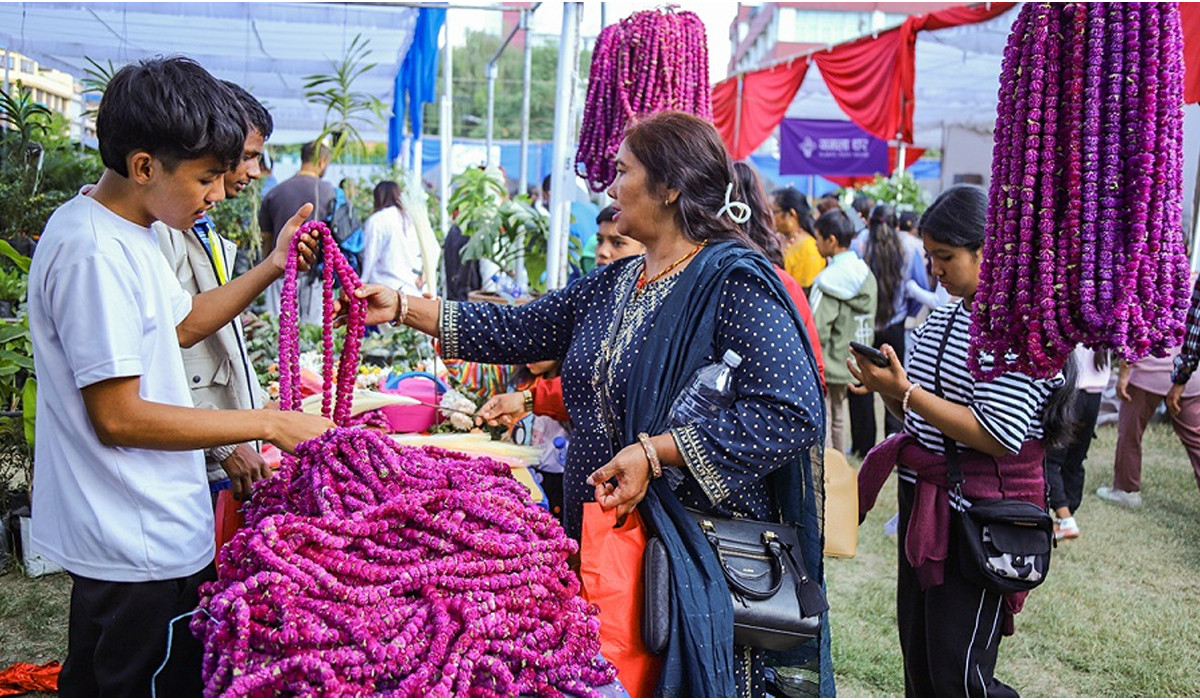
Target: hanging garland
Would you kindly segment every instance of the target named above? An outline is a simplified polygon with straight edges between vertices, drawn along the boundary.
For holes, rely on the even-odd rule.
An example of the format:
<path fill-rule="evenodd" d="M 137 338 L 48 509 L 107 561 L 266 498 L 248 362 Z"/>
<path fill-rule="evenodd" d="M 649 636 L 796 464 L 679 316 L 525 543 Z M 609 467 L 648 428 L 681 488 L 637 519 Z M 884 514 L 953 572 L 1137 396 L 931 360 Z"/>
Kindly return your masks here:
<path fill-rule="evenodd" d="M 486 458 L 471 458 L 432 448 L 405 448 L 373 429 L 341 427 L 301 444 L 274 477 L 258 485 L 244 508 L 246 524 L 220 552 L 217 581 L 202 585 L 200 609 L 191 622 L 191 631 L 205 646 L 202 670 L 206 697 L 318 696 L 323 697 L 437 697 L 596 696 L 594 688 L 614 682 L 616 669 L 600 659 L 598 612 L 579 597 L 580 583 L 566 561 L 578 548 L 549 513 L 534 504 L 507 466 Z M 349 293 L 360 285 L 323 223 L 301 228 L 319 234 L 324 250 L 323 412 L 341 426 L 347 425 L 366 309 L 366 301 L 356 300 L 350 306 L 334 405 L 333 284 L 335 275 Z M 300 410 L 297 290 L 298 254 L 293 244 L 285 269 L 280 335 L 280 393 L 283 410 Z"/>
<path fill-rule="evenodd" d="M 712 119 L 711 92 L 709 82 L 707 40 L 703 23 L 694 12 L 665 9 L 641 11 L 602 29 L 593 50 L 587 95 L 576 158 L 576 170 L 597 193 L 608 187 L 616 177 L 614 160 L 628 122 L 664 110 L 684 111 L 708 120 Z"/>
<path fill-rule="evenodd" d="M 1003 57 L 985 241 L 971 327 L 970 370 L 983 380 L 1013 371 L 1047 379 L 1061 370 L 1076 344 L 1112 349 L 1130 363 L 1152 354 L 1160 357 L 1182 342 L 1190 289 L 1182 226 L 1182 36 L 1176 3 L 1027 3 L 1021 8 Z M 981 355 L 991 355 L 991 363 L 981 363 Z"/>

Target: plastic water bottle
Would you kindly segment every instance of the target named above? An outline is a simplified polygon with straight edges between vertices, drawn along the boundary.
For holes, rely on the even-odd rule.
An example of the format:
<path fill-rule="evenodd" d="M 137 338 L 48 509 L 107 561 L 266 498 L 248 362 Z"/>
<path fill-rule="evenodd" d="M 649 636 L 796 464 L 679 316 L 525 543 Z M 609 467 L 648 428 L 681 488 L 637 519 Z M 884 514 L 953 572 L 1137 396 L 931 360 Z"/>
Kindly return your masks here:
<path fill-rule="evenodd" d="M 724 353 L 722 361 L 701 368 L 695 374 L 687 386 L 676 399 L 671 409 L 670 422 L 671 427 L 711 421 L 723 410 L 731 406 L 735 397 L 733 382 L 733 370 L 741 364 L 742 358 L 734 350 L 729 350 Z"/>
<path fill-rule="evenodd" d="M 553 441 L 553 444 L 556 451 L 556 457 L 560 470 L 565 470 L 566 463 L 567 461 L 568 441 L 566 437 L 560 435 L 555 437 Z"/>

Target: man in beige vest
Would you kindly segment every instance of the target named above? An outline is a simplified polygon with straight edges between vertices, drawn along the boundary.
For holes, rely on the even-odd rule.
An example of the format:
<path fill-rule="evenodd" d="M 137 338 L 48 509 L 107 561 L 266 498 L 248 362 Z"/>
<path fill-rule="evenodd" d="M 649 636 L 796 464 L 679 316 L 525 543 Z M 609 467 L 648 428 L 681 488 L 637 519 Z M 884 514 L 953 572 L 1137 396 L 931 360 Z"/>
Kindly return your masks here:
<path fill-rule="evenodd" d="M 195 407 L 213 409 L 261 409 L 265 398 L 248 355 L 241 322 L 235 318 L 233 322 L 194 346 L 182 349 L 185 370 Z M 220 286 L 232 278 L 237 246 L 217 233 L 206 215 L 187 231 L 173 229 L 160 222 L 153 224 L 160 248 L 174 271 L 182 287 L 193 296 Z M 227 85 L 239 99 L 247 117 L 247 138 L 241 162 L 224 176 L 226 198 L 233 198 L 261 175 L 260 161 L 265 141 L 273 131 L 273 120 L 263 106 L 240 86 L 226 81 Z M 244 443 L 205 449 L 204 453 L 210 484 L 230 478 L 234 495 L 240 500 L 249 494 L 251 484 L 271 474 L 259 450 L 260 444 Z"/>

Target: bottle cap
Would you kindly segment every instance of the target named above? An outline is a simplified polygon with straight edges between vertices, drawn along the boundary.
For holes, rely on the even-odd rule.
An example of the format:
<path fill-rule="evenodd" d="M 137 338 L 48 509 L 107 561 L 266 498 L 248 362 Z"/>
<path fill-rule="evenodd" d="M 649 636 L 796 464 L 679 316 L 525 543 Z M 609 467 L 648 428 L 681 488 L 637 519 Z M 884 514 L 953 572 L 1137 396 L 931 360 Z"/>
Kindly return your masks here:
<path fill-rule="evenodd" d="M 554 437 L 553 444 L 556 449 L 563 449 L 566 445 L 566 440 L 562 435 Z"/>
<path fill-rule="evenodd" d="M 736 368 L 741 364 L 742 360 L 741 356 L 736 352 L 732 350 L 727 350 L 724 354 L 722 359 L 725 364 L 732 368 Z"/>

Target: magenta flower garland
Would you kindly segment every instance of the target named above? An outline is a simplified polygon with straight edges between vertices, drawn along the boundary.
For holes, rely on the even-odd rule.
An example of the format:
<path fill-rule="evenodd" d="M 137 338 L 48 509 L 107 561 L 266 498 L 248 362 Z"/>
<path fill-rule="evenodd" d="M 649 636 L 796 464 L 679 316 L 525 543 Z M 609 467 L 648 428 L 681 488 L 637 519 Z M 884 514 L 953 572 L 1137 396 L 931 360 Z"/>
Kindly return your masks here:
<path fill-rule="evenodd" d="M 1020 10 L 1003 57 L 985 243 L 971 326 L 970 370 L 981 380 L 1016 371 L 1044 379 L 1060 372 L 1076 343 L 1115 351 L 1130 363 L 1152 354 L 1160 357 L 1181 343 L 1190 287 L 1181 223 L 1182 38 L 1176 3 L 1026 3 Z"/>
<path fill-rule="evenodd" d="M 577 171 L 597 193 L 608 187 L 616 176 L 614 160 L 628 123 L 662 110 L 677 110 L 691 113 L 708 120 L 712 119 L 711 92 L 708 77 L 708 57 L 706 33 L 702 21 L 693 12 L 665 9 L 636 12 L 618 23 L 603 28 L 594 47 L 576 161 Z"/>
<path fill-rule="evenodd" d="M 190 627 L 204 645 L 203 676 L 206 697 L 327 696 L 441 697 L 596 696 L 594 688 L 613 682 L 616 669 L 600 659 L 598 612 L 579 597 L 580 583 L 566 561 L 578 548 L 549 513 L 535 504 L 503 463 L 436 450 L 405 448 L 368 427 L 341 427 L 300 445 L 275 476 L 259 484 L 244 507 L 246 524 L 220 552 L 217 581 L 201 586 L 201 605 Z M 300 231 L 318 233 L 324 252 L 323 413 L 340 426 L 377 423 L 370 414 L 351 420 L 350 411 L 367 302 L 352 300 L 343 352 L 335 374 L 333 356 L 333 292 L 335 275 L 349 293 L 361 285 L 323 223 L 308 223 Z M 298 249 L 291 246 L 285 270 L 280 329 L 280 393 L 283 410 L 300 409 L 297 277 Z"/>
<path fill-rule="evenodd" d="M 455 696 L 488 697 L 595 695 L 594 688 L 613 682 L 616 669 L 600 660 L 597 611 L 579 598 L 580 582 L 566 562 L 577 547 L 548 512 L 532 503 L 526 489 L 512 478 L 507 466 L 485 458 L 469 458 L 433 448 L 405 448 L 372 430 L 342 427 L 299 446 L 298 458 L 256 491 L 246 507 L 246 525 L 220 553 L 218 581 L 201 587 L 201 611 L 192 620 L 192 631 L 205 645 L 203 672 L 206 696 Z"/>

